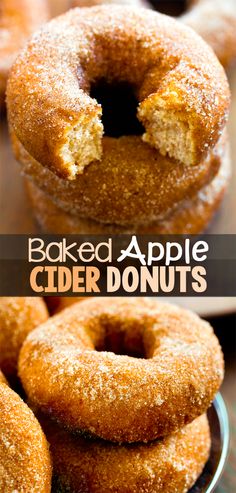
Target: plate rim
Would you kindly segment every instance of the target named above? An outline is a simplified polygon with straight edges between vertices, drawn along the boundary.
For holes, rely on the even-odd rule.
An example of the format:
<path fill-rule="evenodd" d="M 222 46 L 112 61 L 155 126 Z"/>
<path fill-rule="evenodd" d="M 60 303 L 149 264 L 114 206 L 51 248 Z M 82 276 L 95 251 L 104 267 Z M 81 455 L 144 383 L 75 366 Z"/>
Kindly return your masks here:
<path fill-rule="evenodd" d="M 220 430 L 220 434 L 222 441 L 222 449 L 220 457 L 215 474 L 211 482 L 206 491 L 206 493 L 213 493 L 218 485 L 223 473 L 227 460 L 229 452 L 230 438 L 230 429 L 228 413 L 226 405 L 222 396 L 219 392 L 213 401 L 213 405 L 217 414 L 219 422 Z"/>

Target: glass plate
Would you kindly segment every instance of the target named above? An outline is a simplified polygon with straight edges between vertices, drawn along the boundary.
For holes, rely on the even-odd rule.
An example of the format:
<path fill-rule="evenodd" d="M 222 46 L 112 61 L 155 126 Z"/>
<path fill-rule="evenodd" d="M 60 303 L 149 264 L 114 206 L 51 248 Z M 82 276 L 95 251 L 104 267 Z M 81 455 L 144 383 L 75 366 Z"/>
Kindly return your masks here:
<path fill-rule="evenodd" d="M 216 487 L 218 484 L 222 474 L 227 458 L 229 446 L 229 424 L 227 410 L 222 396 L 218 394 L 215 399 L 213 404 L 208 412 L 208 416 L 210 427 L 212 444 L 210 458 L 204 469 L 202 474 L 195 485 L 188 493 L 210 493 L 214 492 Z"/>

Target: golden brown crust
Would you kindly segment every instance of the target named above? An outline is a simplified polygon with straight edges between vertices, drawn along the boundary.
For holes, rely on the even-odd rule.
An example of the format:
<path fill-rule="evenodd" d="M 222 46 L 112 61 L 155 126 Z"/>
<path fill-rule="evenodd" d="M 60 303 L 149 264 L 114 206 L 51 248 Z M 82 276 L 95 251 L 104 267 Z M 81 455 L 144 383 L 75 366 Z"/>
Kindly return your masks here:
<path fill-rule="evenodd" d="M 198 192 L 196 196 L 191 199 L 181 202 L 175 210 L 169 212 L 163 220 L 153 222 L 139 225 L 133 224 L 131 228 L 122 226 L 109 224 L 105 224 L 95 221 L 81 218 L 65 212 L 56 205 L 47 195 L 34 185 L 30 180 L 26 179 L 27 192 L 32 206 L 33 212 L 41 229 L 44 233 L 79 234 L 117 234 L 121 233 L 160 234 L 196 234 L 205 230 L 223 199 L 230 177 L 230 163 L 229 156 L 225 155 L 218 174 L 211 183 Z"/>
<path fill-rule="evenodd" d="M 159 441 L 146 444 L 123 446 L 112 444 L 97 440 L 93 441 L 70 435 L 53 423 L 44 420 L 46 435 L 50 444 L 56 482 L 59 491 L 67 491 L 71 493 L 87 492 L 94 493 L 186 493 L 200 475 L 209 456 L 210 446 L 210 437 L 208 421 L 204 414 L 175 434 Z"/>
<path fill-rule="evenodd" d="M 29 332 L 48 319 L 48 312 L 43 299 L 35 297 L 0 297 L 0 367 L 7 377 L 15 377 L 17 373 L 17 366 L 19 353 L 22 345 Z"/>
<path fill-rule="evenodd" d="M 18 0 L 0 0 L 0 106 L 3 104 L 5 95 L 6 83 L 9 71 L 12 64 L 15 60 L 16 56 L 20 50 L 25 45 L 26 41 L 35 30 L 45 21 L 49 18 L 47 2 L 46 0 Z"/>
<path fill-rule="evenodd" d="M 236 7 L 235 0 L 193 0 L 189 2 L 189 7 L 186 13 L 178 18 L 183 22 L 195 30 L 213 49 L 221 63 L 226 67 L 236 60 Z M 153 5 L 149 1 L 135 0 L 74 0 L 71 4 L 75 7 L 90 7 L 95 5 L 108 4 L 119 4 L 123 5 L 127 4 L 147 7 L 153 9 Z M 156 8 L 158 9 L 158 4 Z"/>
<path fill-rule="evenodd" d="M 102 438 L 116 442 L 124 442 L 149 441 L 168 434 L 188 423 L 207 410 L 223 379 L 224 369 L 223 356 L 218 342 L 210 325 L 191 312 L 169 305 L 143 298 L 122 299 L 116 298 L 109 301 L 105 298 L 87 300 L 82 303 L 78 303 L 50 319 L 28 336 L 21 350 L 19 362 L 19 374 L 26 392 L 31 402 L 72 429 L 86 431 Z M 137 357 L 125 356 L 129 354 Z"/>
<path fill-rule="evenodd" d="M 45 301 L 48 307 L 51 316 L 52 315 L 53 315 L 60 312 L 66 308 L 72 305 L 77 302 L 85 300 L 87 298 L 81 297 L 63 297 L 60 296 L 56 297 L 48 297 L 44 298 Z"/>
<path fill-rule="evenodd" d="M 152 145 L 188 164 L 198 165 L 215 145 L 226 122 L 229 106 L 229 89 L 224 71 L 210 48 L 190 29 L 170 18 L 149 10 L 115 5 L 106 5 L 88 9 L 75 9 L 47 24 L 32 40 L 14 65 L 8 84 L 8 104 L 9 120 L 18 138 L 33 157 L 60 176 L 73 179 L 91 162 L 102 157 L 101 138 L 102 129 L 100 120 L 101 106 L 89 96 L 90 83 L 104 77 L 110 82 L 125 79 L 135 90 L 139 99 L 138 116 L 146 128 L 145 139 Z M 176 131 L 182 135 L 181 146 L 172 138 Z M 157 139 L 163 127 L 167 137 L 166 141 Z"/>
<path fill-rule="evenodd" d="M 1 425 L 0 430 L 0 493 L 24 492 L 47 493 L 51 492 L 51 464 L 47 441 L 39 424 L 32 412 L 19 396 L 6 385 L 0 383 L 0 421 Z"/>
<path fill-rule="evenodd" d="M 16 158 L 20 163 L 24 173 L 28 176 L 63 210 L 84 219 L 88 218 L 97 221 L 114 225 L 123 225 L 128 231 L 134 224 L 141 225 L 162 219 L 182 201 L 194 197 L 201 188 L 210 182 L 217 173 L 222 162 L 229 159 L 228 139 L 225 132 L 211 153 L 210 157 L 195 167 L 177 166 L 175 162 L 162 156 L 145 143 L 138 137 L 125 137 L 118 139 L 104 139 L 103 148 L 103 160 L 98 164 L 92 164 L 86 168 L 83 174 L 78 176 L 76 180 L 70 182 L 59 178 L 53 173 L 35 161 L 20 143 L 12 132 L 12 139 L 13 147 Z"/>

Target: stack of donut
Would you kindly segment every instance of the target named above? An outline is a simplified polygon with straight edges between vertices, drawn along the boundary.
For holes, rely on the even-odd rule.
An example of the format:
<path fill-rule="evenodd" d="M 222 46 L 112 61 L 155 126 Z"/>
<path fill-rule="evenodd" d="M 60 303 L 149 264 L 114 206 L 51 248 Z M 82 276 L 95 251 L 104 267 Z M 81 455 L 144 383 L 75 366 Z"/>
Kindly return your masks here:
<path fill-rule="evenodd" d="M 39 419 L 49 442 L 53 465 L 54 491 L 105 493 L 186 493 L 196 481 L 208 459 L 210 451 L 210 435 L 206 412 L 223 380 L 224 366 L 221 349 L 211 327 L 197 316 L 186 310 L 148 299 L 138 298 L 127 299 L 115 298 L 111 302 L 104 298 L 97 299 L 93 298 L 77 303 L 44 322 L 27 336 L 21 349 L 18 364 L 19 375 L 28 399 Z"/>
<path fill-rule="evenodd" d="M 228 114 L 230 98 L 228 83 L 224 70 L 208 45 L 188 27 L 167 16 L 145 9 L 116 5 L 104 5 L 98 7 L 75 9 L 50 22 L 35 35 L 14 64 L 8 84 L 7 97 L 9 120 L 14 152 L 28 181 L 28 189 L 37 218 L 44 231 L 59 233 L 104 233 L 108 232 L 169 233 L 195 233 L 205 229 L 224 194 L 229 179 L 230 167 L 228 140 L 225 129 Z M 136 135 L 109 136 L 109 128 L 104 130 L 101 104 L 93 97 L 94 91 L 101 83 L 114 88 L 127 85 L 137 101 Z"/>
<path fill-rule="evenodd" d="M 126 299 L 114 298 L 111 303 L 106 298 L 88 299 L 70 306 L 53 317 L 49 317 L 44 301 L 39 298 L 0 298 L 1 333 L 0 346 L 0 367 L 11 381 L 18 372 L 27 400 L 37 417 L 28 406 L 9 386 L 4 375 L 0 372 L 0 491 L 6 493 L 29 491 L 37 493 L 50 493 L 53 462 L 53 491 L 108 493 L 186 493 L 196 481 L 208 460 L 211 444 L 209 427 L 206 412 L 223 380 L 224 364 L 221 349 L 210 325 L 189 311 L 149 299 L 139 298 Z"/>

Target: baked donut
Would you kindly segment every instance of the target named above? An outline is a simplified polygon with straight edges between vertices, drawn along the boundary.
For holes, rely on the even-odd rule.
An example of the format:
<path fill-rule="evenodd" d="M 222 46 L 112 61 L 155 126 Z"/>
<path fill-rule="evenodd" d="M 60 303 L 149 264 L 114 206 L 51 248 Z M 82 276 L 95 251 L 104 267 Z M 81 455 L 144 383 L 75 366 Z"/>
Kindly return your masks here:
<path fill-rule="evenodd" d="M 53 315 L 60 312 L 61 311 L 77 302 L 85 300 L 87 298 L 81 297 L 63 297 L 60 296 L 56 297 L 48 297 L 44 298 L 49 310 L 51 316 L 52 315 Z"/>
<path fill-rule="evenodd" d="M 47 24 L 34 36 L 14 65 L 8 82 L 7 97 L 9 122 L 20 141 L 29 153 L 44 166 L 49 168 L 63 178 L 75 179 L 90 162 L 103 160 L 103 125 L 101 119 L 102 107 L 90 94 L 92 87 L 104 78 L 109 85 L 125 82 L 132 88 L 138 100 L 137 117 L 144 127 L 143 140 L 162 153 L 185 165 L 199 165 L 216 145 L 227 120 L 230 98 L 228 83 L 223 69 L 212 51 L 200 37 L 187 27 L 168 17 L 148 10 L 116 5 L 104 5 L 92 8 L 74 9 Z"/>
<path fill-rule="evenodd" d="M 236 59 L 236 7 L 235 0 L 189 0 L 189 7 L 184 15 L 181 15 L 179 18 L 182 22 L 194 29 L 213 49 L 221 63 L 226 67 Z M 154 7 L 153 2 L 141 0 L 72 0 L 72 6 L 85 7 L 90 7 L 103 4 L 128 4 L 141 7 L 144 6 L 153 9 Z M 158 11 L 158 1 L 154 6 Z"/>
<path fill-rule="evenodd" d="M 19 361 L 19 374 L 29 400 L 44 412 L 52 415 L 70 429 L 83 431 L 114 442 L 146 442 L 168 434 L 182 427 L 206 411 L 218 390 L 223 378 L 224 366 L 222 353 L 218 342 L 209 324 L 203 321 L 196 315 L 180 308 L 143 298 L 121 299 L 94 298 L 74 305 L 55 316 L 29 334 L 21 350 Z"/>
<path fill-rule="evenodd" d="M 4 101 L 7 77 L 12 64 L 15 60 L 16 56 L 21 48 L 25 45 L 27 39 L 42 23 L 48 19 L 48 9 L 46 0 L 18 0 L 0 0 L 0 107 Z"/>
<path fill-rule="evenodd" d="M 70 435 L 52 422 L 42 423 L 49 442 L 53 463 L 55 491 L 102 493 L 186 493 L 201 473 L 209 456 L 210 448 L 210 436 L 207 418 L 203 415 L 192 422 L 176 433 L 163 439 L 147 444 L 118 445 L 98 440 L 87 440 L 83 437 Z"/>
<path fill-rule="evenodd" d="M 35 297 L 0 297 L 0 368 L 8 378 L 15 378 L 17 374 L 17 366 L 19 353 L 24 340 L 30 331 L 31 331 L 38 325 L 46 321 L 48 317 L 48 312 L 43 299 Z"/>
<path fill-rule="evenodd" d="M 63 180 L 34 160 L 20 143 L 13 132 L 12 141 L 15 155 L 20 164 L 24 174 L 28 176 L 63 210 L 80 218 L 89 219 L 112 225 L 119 225 L 128 230 L 132 228 L 134 223 L 142 225 L 162 219 L 183 201 L 194 197 L 199 190 L 212 181 L 222 163 L 229 160 L 229 152 L 228 139 L 225 132 L 213 150 L 208 158 L 197 166 L 187 167 L 183 165 L 176 166 L 174 161 L 163 156 L 142 141 L 140 137 L 104 138 L 103 145 L 103 159 L 100 163 L 93 163 L 86 168 L 83 174 L 78 176 L 74 181 Z"/>
<path fill-rule="evenodd" d="M 49 493 L 51 490 L 51 464 L 47 441 L 41 428 L 37 420 L 32 412 L 29 408 L 14 391 L 10 389 L 7 385 L 0 383 L 0 421 L 1 425 L 0 430 L 0 489 L 1 493 L 25 492 L 44 493 Z"/>
<path fill-rule="evenodd" d="M 134 233 L 139 234 L 198 234 L 206 229 L 221 202 L 223 198 L 229 182 L 231 169 L 229 156 L 225 155 L 221 166 L 217 175 L 210 184 L 206 186 L 197 193 L 195 197 L 182 201 L 177 208 L 169 212 L 163 219 L 144 224 L 134 224 L 131 226 L 121 226 L 113 224 L 105 224 L 100 222 L 82 218 L 66 212 L 61 209 L 42 191 L 29 179 L 25 179 L 27 193 L 37 222 L 44 233 L 67 234 L 118 234 L 123 233 L 130 234 Z M 73 300 L 78 298 L 63 298 L 63 299 Z M 57 300 L 61 300 L 62 298 L 56 298 Z"/>

